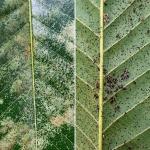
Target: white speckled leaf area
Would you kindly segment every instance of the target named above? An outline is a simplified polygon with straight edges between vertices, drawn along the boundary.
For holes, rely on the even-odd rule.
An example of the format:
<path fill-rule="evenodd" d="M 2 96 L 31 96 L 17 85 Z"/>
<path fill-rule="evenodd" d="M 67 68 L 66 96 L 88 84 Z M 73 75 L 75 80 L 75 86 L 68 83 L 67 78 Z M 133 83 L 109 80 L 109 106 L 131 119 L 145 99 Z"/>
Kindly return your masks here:
<path fill-rule="evenodd" d="M 2 0 L 0 2 L 0 150 L 74 150 L 74 117 L 75 85 L 74 60 L 75 53 L 74 42 L 75 32 L 74 9 L 74 0 Z"/>

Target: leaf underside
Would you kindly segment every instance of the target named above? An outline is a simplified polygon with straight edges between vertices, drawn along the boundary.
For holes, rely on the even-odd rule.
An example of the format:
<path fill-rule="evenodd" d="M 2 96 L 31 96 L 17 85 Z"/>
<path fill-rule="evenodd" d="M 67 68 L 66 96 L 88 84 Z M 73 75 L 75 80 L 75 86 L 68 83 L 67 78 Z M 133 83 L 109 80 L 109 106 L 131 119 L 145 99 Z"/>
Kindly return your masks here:
<path fill-rule="evenodd" d="M 76 127 L 77 125 L 76 132 L 76 140 L 78 148 L 81 149 L 91 150 L 98 149 L 98 95 L 99 75 L 99 69 L 98 65 L 99 61 L 99 36 L 98 38 L 99 30 L 99 10 L 95 5 L 94 1 L 84 0 L 85 1 L 80 0 L 76 0 L 76 55 L 76 72 L 77 76 L 76 81 L 76 105 L 77 103 L 76 110 Z"/>
<path fill-rule="evenodd" d="M 21 150 L 25 149 L 30 150 L 35 150 L 35 141 L 37 141 L 38 150 L 69 150 L 73 149 L 74 143 L 74 129 L 73 125 L 74 119 L 73 118 L 74 111 L 73 107 L 74 101 L 74 21 L 74 2 L 71 0 L 60 1 L 62 0 L 53 0 L 49 1 L 45 0 L 32 0 L 32 16 L 33 38 L 34 62 L 34 70 L 32 70 L 31 65 L 32 55 L 31 57 L 29 16 L 29 4 L 28 0 L 2 0 L 0 3 L 0 80 L 0 150 Z M 34 108 L 32 83 L 32 71 L 34 71 L 35 85 L 35 97 L 36 109 Z M 36 123 L 37 129 L 34 128 L 35 121 L 34 116 L 36 116 Z M 35 134 L 37 131 L 37 139 Z"/>
<path fill-rule="evenodd" d="M 130 0 L 126 1 L 122 0 L 106 0 L 104 4 L 104 69 L 105 77 L 104 81 L 103 128 L 103 150 L 110 150 L 114 149 L 123 150 L 133 149 L 138 150 L 148 150 L 150 147 L 149 139 L 150 133 L 150 117 L 149 113 L 150 99 L 150 34 L 150 2 L 146 0 Z M 98 96 L 97 84 L 99 80 L 99 71 L 98 73 L 99 58 L 99 1 L 93 0 L 77 0 L 76 7 L 76 21 L 77 47 L 76 51 L 77 63 L 77 111 L 76 115 L 77 119 L 77 144 L 79 148 L 88 150 L 98 149 Z"/>
<path fill-rule="evenodd" d="M 104 107 L 104 132 L 104 141 L 103 145 L 104 149 L 117 149 L 122 150 L 127 149 L 142 150 L 148 150 L 150 147 L 149 141 L 147 139 L 150 134 L 150 114 L 149 116 L 150 96 L 150 43 L 150 2 L 146 0 L 134 0 L 124 5 L 125 10 L 120 13 L 116 13 L 114 17 L 110 7 L 114 5 L 114 1 L 109 1 L 105 7 L 104 6 L 105 11 L 110 18 L 110 23 L 106 27 L 104 31 L 105 39 L 104 48 L 105 46 L 104 57 L 104 66 L 107 71 L 105 79 L 105 99 L 103 109 Z"/>

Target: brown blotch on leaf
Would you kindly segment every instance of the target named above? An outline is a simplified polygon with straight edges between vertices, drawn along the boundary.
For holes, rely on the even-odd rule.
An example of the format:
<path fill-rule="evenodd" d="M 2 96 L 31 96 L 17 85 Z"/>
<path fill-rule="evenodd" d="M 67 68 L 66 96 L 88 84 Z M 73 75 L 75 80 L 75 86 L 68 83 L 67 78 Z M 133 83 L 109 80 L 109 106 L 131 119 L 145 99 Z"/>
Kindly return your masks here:
<path fill-rule="evenodd" d="M 24 51 L 25 55 L 24 53 L 25 56 L 25 59 L 28 60 L 30 58 L 31 54 L 30 46 L 29 46 L 25 48 L 25 53 Z"/>
<path fill-rule="evenodd" d="M 70 124 L 74 122 L 74 116 L 73 118 L 74 112 L 75 111 L 71 108 L 69 108 L 63 115 L 59 115 L 55 117 L 52 117 L 50 120 L 50 121 L 55 127 L 59 127 L 64 124 L 66 123 L 70 123 Z"/>

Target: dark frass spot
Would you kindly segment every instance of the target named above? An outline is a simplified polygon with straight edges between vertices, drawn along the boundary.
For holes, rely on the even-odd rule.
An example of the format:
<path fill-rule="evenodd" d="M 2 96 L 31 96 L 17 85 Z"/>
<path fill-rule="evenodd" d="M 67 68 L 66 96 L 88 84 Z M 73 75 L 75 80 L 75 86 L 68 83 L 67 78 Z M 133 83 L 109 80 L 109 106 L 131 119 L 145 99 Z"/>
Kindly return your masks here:
<path fill-rule="evenodd" d="M 106 0 L 102 0 L 104 1 L 104 5 L 107 6 L 107 1 Z"/>
<path fill-rule="evenodd" d="M 125 87 L 121 88 L 124 90 L 127 90 L 127 88 Z"/>
<path fill-rule="evenodd" d="M 99 81 L 96 81 L 96 89 L 99 89 L 100 88 Z"/>
<path fill-rule="evenodd" d="M 116 105 L 115 108 L 115 112 L 121 111 L 120 110 L 120 106 Z"/>
<path fill-rule="evenodd" d="M 99 97 L 99 96 L 96 92 L 94 95 L 95 100 L 96 99 L 100 98 Z"/>
<path fill-rule="evenodd" d="M 98 61 L 96 59 L 93 59 L 93 64 L 94 64 Z"/>
<path fill-rule="evenodd" d="M 105 67 L 103 71 L 104 73 L 105 74 L 108 72 L 106 68 Z"/>
<path fill-rule="evenodd" d="M 117 34 L 116 37 L 118 39 L 122 38 L 121 37 L 120 34 Z"/>
<path fill-rule="evenodd" d="M 132 148 L 130 147 L 128 147 L 128 150 L 132 150 Z"/>
<path fill-rule="evenodd" d="M 114 104 L 116 101 L 116 97 L 114 96 L 110 98 L 110 104 Z"/>
<path fill-rule="evenodd" d="M 148 29 L 147 32 L 148 36 L 150 33 L 150 29 Z"/>
<path fill-rule="evenodd" d="M 134 82 L 132 83 L 136 85 L 136 81 L 132 81 Z"/>

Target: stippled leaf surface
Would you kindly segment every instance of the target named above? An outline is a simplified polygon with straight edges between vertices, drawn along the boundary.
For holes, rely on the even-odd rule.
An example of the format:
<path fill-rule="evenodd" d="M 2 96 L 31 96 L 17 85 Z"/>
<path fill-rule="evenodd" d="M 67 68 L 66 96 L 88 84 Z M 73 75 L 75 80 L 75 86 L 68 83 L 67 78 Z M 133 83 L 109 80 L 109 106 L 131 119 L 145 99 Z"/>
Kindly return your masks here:
<path fill-rule="evenodd" d="M 74 110 L 73 106 L 74 102 L 74 20 L 74 2 L 71 0 L 32 0 L 32 23 L 33 45 L 34 57 L 33 55 L 34 63 L 34 68 L 32 68 L 32 62 L 30 33 L 29 18 L 31 12 L 29 10 L 29 0 L 1 0 L 0 3 L 0 80 L 0 149 L 3 150 L 56 150 L 72 150 L 74 143 L 74 129 L 73 125 L 74 121 Z M 35 81 L 34 85 L 35 93 L 33 87 L 33 78 Z M 37 142 L 37 149 L 36 146 L 36 140 Z M 35 100 L 33 96 L 33 95 L 35 95 Z M 34 79 L 33 76 L 33 71 L 34 73 Z M 36 130 L 35 127 L 35 122 L 36 124 Z"/>
<path fill-rule="evenodd" d="M 104 150 L 112 149 L 125 150 L 123 149 L 144 150 L 148 150 L 150 147 L 149 141 L 147 139 L 150 134 L 150 117 L 149 113 L 150 99 L 149 100 L 150 92 L 150 26 L 150 1 L 144 0 L 120 1 L 114 0 L 116 1 L 110 1 L 105 2 L 104 10 L 107 21 L 105 22 L 104 37 L 105 42 L 104 43 L 104 66 L 107 71 L 105 77 L 105 94 L 104 92 L 105 99 L 103 109 L 104 107 L 104 132 L 104 141 L 103 146 Z"/>
<path fill-rule="evenodd" d="M 149 141 L 150 131 L 150 117 L 149 113 L 150 99 L 149 100 L 150 92 L 150 17 L 150 2 L 146 0 L 106 0 L 104 3 L 104 69 L 105 76 L 104 83 L 103 125 L 103 150 L 110 150 L 115 149 L 124 150 L 128 150 L 132 149 L 137 150 L 148 150 L 150 147 Z M 77 0 L 77 16 L 76 20 L 77 48 L 76 52 L 77 54 L 77 99 L 77 143 L 80 149 L 91 149 L 89 150 L 97 149 L 98 133 L 97 123 L 98 119 L 97 104 L 98 106 L 97 84 L 99 77 L 98 67 L 99 61 L 98 57 L 99 53 L 99 1 L 93 0 Z"/>
<path fill-rule="evenodd" d="M 76 83 L 76 118 L 76 135 L 77 145 L 79 149 L 83 149 L 90 150 L 98 149 L 98 102 L 99 80 L 99 66 L 98 68 L 99 60 L 99 35 L 98 37 L 99 31 L 99 9 L 96 5 L 96 1 L 83 0 L 77 0 L 76 3 L 76 47 L 77 45 L 76 52 L 76 70 L 77 74 Z"/>

